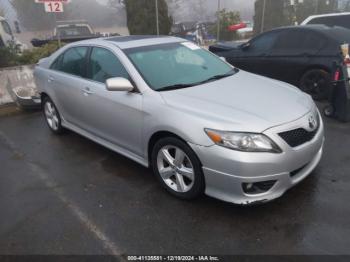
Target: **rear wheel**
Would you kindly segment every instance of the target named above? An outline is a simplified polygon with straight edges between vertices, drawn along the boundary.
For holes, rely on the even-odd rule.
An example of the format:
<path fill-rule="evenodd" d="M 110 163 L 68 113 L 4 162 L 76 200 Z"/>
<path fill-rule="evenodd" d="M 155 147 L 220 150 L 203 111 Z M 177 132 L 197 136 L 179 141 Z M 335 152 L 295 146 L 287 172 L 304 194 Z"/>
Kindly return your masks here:
<path fill-rule="evenodd" d="M 307 71 L 302 77 L 300 83 L 300 89 L 305 92 L 311 95 L 313 99 L 318 100 L 322 100 L 327 98 L 330 88 L 331 82 L 331 78 L 330 74 L 326 71 L 321 69 L 314 69 Z"/>
<path fill-rule="evenodd" d="M 168 192 L 177 197 L 183 199 L 193 199 L 203 194 L 205 186 L 204 178 L 200 162 L 191 148 L 185 143 L 179 139 L 170 137 L 159 140 L 155 145 L 152 151 L 152 168 L 159 181 Z"/>
<path fill-rule="evenodd" d="M 47 123 L 51 131 L 56 134 L 60 134 L 63 133 L 64 129 L 61 124 L 61 118 L 59 113 L 56 107 L 52 101 L 49 97 L 44 97 L 42 103 L 43 112 Z"/>

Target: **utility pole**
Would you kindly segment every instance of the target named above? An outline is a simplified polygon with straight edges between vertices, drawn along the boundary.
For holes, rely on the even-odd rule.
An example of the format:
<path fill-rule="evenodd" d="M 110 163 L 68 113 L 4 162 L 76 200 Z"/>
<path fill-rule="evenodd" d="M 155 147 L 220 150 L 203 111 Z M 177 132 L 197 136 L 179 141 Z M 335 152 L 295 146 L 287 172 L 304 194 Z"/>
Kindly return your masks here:
<path fill-rule="evenodd" d="M 158 6 L 158 0 L 155 0 L 156 12 L 156 22 L 157 34 L 159 37 L 159 15 L 158 11 L 159 13 Z"/>
<path fill-rule="evenodd" d="M 217 19 L 217 42 L 221 41 L 220 40 L 220 14 L 221 4 L 221 0 L 218 0 L 218 4 Z"/>
<path fill-rule="evenodd" d="M 56 32 L 57 36 L 58 46 L 60 49 L 61 45 L 61 38 L 60 33 L 57 29 L 57 14 L 55 11 L 54 16 L 54 27 L 56 27 Z"/>
<path fill-rule="evenodd" d="M 265 20 L 266 4 L 266 0 L 263 0 L 262 16 L 261 25 L 260 33 L 264 32 L 265 24 Z"/>
<path fill-rule="evenodd" d="M 316 2 L 315 14 L 318 14 L 319 10 L 319 1 L 317 0 L 315 0 Z"/>

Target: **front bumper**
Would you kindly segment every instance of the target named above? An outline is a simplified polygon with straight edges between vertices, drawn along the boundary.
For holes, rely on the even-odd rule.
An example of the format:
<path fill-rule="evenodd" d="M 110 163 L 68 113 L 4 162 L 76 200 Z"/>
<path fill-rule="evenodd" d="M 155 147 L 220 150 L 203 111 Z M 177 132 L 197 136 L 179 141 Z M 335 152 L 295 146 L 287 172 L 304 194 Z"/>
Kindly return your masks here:
<path fill-rule="evenodd" d="M 266 202 L 277 198 L 284 194 L 287 190 L 297 184 L 308 176 L 312 172 L 319 162 L 322 156 L 324 140 L 324 129 L 322 119 L 320 122 L 320 126 L 314 138 L 310 141 L 298 147 L 292 148 L 278 135 L 281 131 L 290 130 L 294 128 L 304 126 L 306 116 L 294 122 L 281 126 L 275 127 L 265 131 L 264 133 L 274 140 L 281 148 L 283 152 L 279 154 L 267 153 L 261 153 L 241 152 L 214 145 L 215 146 L 206 147 L 190 144 L 193 150 L 195 151 L 202 163 L 206 184 L 206 194 L 210 196 L 221 200 L 238 204 L 251 204 L 259 202 Z M 241 184 L 263 182 L 272 180 L 277 182 L 268 191 L 257 194 L 246 194 Z"/>

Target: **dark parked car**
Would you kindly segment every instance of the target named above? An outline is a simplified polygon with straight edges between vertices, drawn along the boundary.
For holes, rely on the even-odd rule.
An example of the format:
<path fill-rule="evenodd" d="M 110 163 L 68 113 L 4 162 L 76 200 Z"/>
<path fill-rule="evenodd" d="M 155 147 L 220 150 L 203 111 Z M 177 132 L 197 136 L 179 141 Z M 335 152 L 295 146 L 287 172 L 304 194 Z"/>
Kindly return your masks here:
<path fill-rule="evenodd" d="M 350 30 L 340 27 L 329 27 L 322 25 L 309 25 L 306 26 L 282 27 L 259 35 L 248 42 L 241 44 L 218 44 L 210 47 L 209 50 L 226 59 L 230 63 L 235 66 L 244 70 L 276 79 L 287 82 L 299 87 L 304 91 L 312 95 L 314 99 L 325 99 L 329 91 L 330 83 L 334 76 L 334 61 L 343 62 L 343 57 L 341 53 L 340 45 L 346 43 L 350 43 Z"/>

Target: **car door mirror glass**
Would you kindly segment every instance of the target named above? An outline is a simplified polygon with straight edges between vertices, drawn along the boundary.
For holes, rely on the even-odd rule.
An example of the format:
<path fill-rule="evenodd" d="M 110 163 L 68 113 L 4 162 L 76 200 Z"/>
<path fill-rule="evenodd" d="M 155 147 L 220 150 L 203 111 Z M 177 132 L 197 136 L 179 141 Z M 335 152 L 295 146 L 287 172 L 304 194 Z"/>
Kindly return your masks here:
<path fill-rule="evenodd" d="M 110 78 L 106 80 L 106 89 L 109 91 L 125 91 L 130 92 L 134 90 L 134 86 L 132 84 L 128 79 L 120 77 L 113 77 L 115 78 Z"/>

